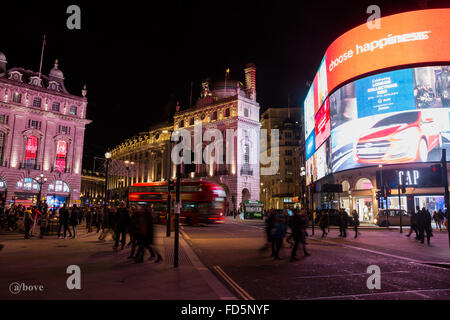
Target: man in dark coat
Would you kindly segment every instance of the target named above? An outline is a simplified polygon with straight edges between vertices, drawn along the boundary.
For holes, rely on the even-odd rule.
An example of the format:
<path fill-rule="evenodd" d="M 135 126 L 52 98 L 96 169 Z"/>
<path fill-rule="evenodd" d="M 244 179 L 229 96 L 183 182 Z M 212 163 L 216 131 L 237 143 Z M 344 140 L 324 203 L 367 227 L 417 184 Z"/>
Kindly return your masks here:
<path fill-rule="evenodd" d="M 358 227 L 360 225 L 359 216 L 356 210 L 353 210 L 352 214 L 354 226 L 355 234 L 354 238 L 357 238 L 358 234 L 359 234 Z"/>
<path fill-rule="evenodd" d="M 271 230 L 272 246 L 272 256 L 277 260 L 282 259 L 279 257 L 279 253 L 282 246 L 283 240 L 286 234 L 286 224 L 287 218 L 284 213 L 281 211 L 275 214 L 274 222 L 273 226 Z"/>
<path fill-rule="evenodd" d="M 114 225 L 115 233 L 115 243 L 113 248 L 116 249 L 118 248 L 119 240 L 121 243 L 121 248 L 123 249 L 125 245 L 126 241 L 126 233 L 127 233 L 130 221 L 130 217 L 129 212 L 125 205 L 125 202 L 121 202 L 117 211 L 116 212 L 114 220 L 115 222 L 115 227 Z"/>
<path fill-rule="evenodd" d="M 154 239 L 153 213 L 152 209 L 148 207 L 145 207 L 138 210 L 138 229 L 136 235 L 138 246 L 138 251 L 135 258 L 135 262 L 143 262 L 144 255 L 146 247 L 148 249 L 151 255 L 150 259 L 157 256 L 155 263 L 162 261 L 162 257 L 155 247 L 153 247 Z"/>
<path fill-rule="evenodd" d="M 346 211 L 342 209 L 339 212 L 339 217 L 340 235 L 338 236 L 345 237 L 346 237 L 346 230 L 348 226 L 348 220 L 347 222 L 348 217 Z"/>
<path fill-rule="evenodd" d="M 62 225 L 64 229 L 64 238 L 66 238 L 67 231 L 70 233 L 69 237 L 72 237 L 72 233 L 70 230 L 69 225 L 69 221 L 70 215 L 68 210 L 66 204 L 63 204 L 63 206 L 59 211 L 60 226 Z"/>
<path fill-rule="evenodd" d="M 410 237 L 410 236 L 414 230 L 416 235 L 415 239 L 418 240 L 419 238 L 418 230 L 417 225 L 417 214 L 413 211 L 410 212 L 410 217 L 411 225 L 409 233 L 405 236 Z"/>
<path fill-rule="evenodd" d="M 93 209 L 90 207 L 89 206 L 86 210 L 86 216 L 85 214 L 86 224 L 87 231 L 88 233 L 92 232 L 92 225 L 93 213 Z"/>
<path fill-rule="evenodd" d="M 324 210 L 322 210 L 320 214 L 319 221 L 319 226 L 322 231 L 322 237 L 324 237 L 329 233 L 325 231 L 328 227 L 329 219 L 328 213 Z"/>
<path fill-rule="evenodd" d="M 73 237 L 71 238 L 76 238 L 77 234 L 77 226 L 79 223 L 79 218 L 81 214 L 81 212 L 79 208 L 78 208 L 76 204 L 74 204 L 71 211 L 70 216 L 70 225 L 72 226 L 73 232 Z"/>
<path fill-rule="evenodd" d="M 307 252 L 306 245 L 306 229 L 308 225 L 309 218 L 306 212 L 303 208 L 301 215 L 298 210 L 295 210 L 291 220 L 291 224 L 290 225 L 292 233 L 292 237 L 294 241 L 294 243 L 291 254 L 291 261 L 297 261 L 296 253 L 299 245 L 301 242 L 303 249 L 304 255 L 307 256 L 311 255 Z"/>

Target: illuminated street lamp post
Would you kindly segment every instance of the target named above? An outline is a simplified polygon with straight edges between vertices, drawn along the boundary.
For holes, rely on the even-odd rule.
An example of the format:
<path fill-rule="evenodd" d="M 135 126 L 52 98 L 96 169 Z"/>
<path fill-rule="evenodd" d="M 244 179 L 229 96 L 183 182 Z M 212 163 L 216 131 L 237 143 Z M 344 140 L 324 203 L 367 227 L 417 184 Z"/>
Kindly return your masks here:
<path fill-rule="evenodd" d="M 169 154 L 169 164 L 168 185 L 168 196 L 167 209 L 166 236 L 170 238 L 171 232 L 171 204 L 172 200 L 171 197 L 171 193 L 173 189 L 173 183 L 171 180 L 172 170 L 172 166 L 171 155 L 173 146 L 172 143 L 173 143 L 171 139 L 172 134 L 173 130 L 163 130 L 162 132 L 166 134 L 169 133 L 170 135 L 170 139 L 169 143 L 170 147 Z"/>
<path fill-rule="evenodd" d="M 125 163 L 125 167 L 127 171 L 127 179 L 126 188 L 127 186 L 126 193 L 126 205 L 128 209 L 129 207 L 129 198 L 128 196 L 129 192 L 129 188 L 131 183 L 129 175 L 130 169 L 133 164 L 134 166 L 134 162 L 127 160 L 125 160 L 124 163 Z"/>
<path fill-rule="evenodd" d="M 39 191 L 37 201 L 38 208 L 39 207 L 41 206 L 41 204 L 42 186 L 46 183 L 47 179 L 48 178 L 44 177 L 43 173 L 41 173 L 40 176 L 36 177 L 36 181 L 37 181 L 40 187 L 39 186 Z"/>
<path fill-rule="evenodd" d="M 105 169 L 105 181 L 104 200 L 104 213 L 106 217 L 107 210 L 108 192 L 108 174 L 109 164 L 111 160 L 111 156 L 110 152 L 106 152 L 105 155 L 106 166 Z"/>

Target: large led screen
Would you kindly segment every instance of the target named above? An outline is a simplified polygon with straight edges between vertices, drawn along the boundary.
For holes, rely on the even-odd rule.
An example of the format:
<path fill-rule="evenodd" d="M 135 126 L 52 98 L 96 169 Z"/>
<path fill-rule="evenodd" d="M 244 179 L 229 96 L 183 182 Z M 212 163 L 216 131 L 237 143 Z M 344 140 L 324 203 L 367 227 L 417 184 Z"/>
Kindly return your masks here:
<path fill-rule="evenodd" d="M 317 149 L 320 145 L 330 136 L 330 117 L 329 100 L 327 99 L 320 110 L 317 113 L 315 117 L 315 133 L 316 139 L 315 143 Z"/>
<path fill-rule="evenodd" d="M 314 118 L 315 114 L 314 105 L 314 86 L 310 86 L 308 93 L 304 102 L 304 108 L 305 130 L 305 137 L 308 137 L 310 134 L 314 129 Z"/>
<path fill-rule="evenodd" d="M 332 167 L 332 172 L 340 171 L 370 165 L 433 161 L 439 161 L 443 147 L 450 147 L 450 66 L 407 69 L 384 73 L 358 80 L 341 88 L 330 96 Z"/>
<path fill-rule="evenodd" d="M 406 66 L 412 64 L 436 62 L 450 62 L 450 40 L 447 20 L 450 21 L 450 9 L 433 9 L 412 11 L 393 15 L 380 18 L 380 29 L 369 29 L 365 23 L 347 32 L 334 41 L 328 48 L 325 55 L 327 90 L 331 92 L 343 83 L 359 76 L 376 71 L 392 67 Z M 323 68 L 319 68 L 319 74 Z"/>
<path fill-rule="evenodd" d="M 315 150 L 315 134 L 314 129 L 305 141 L 305 146 L 306 160 L 307 160 L 314 154 Z"/>

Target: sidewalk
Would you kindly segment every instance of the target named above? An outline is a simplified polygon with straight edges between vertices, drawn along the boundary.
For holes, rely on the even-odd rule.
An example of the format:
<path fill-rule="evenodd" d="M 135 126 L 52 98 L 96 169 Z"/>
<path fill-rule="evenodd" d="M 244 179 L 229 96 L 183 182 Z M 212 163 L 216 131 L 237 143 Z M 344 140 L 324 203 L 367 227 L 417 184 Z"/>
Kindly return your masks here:
<path fill-rule="evenodd" d="M 180 234 L 179 267 L 173 268 L 174 249 L 173 251 L 174 236 L 166 238 L 165 227 L 157 225 L 155 229 L 155 237 L 156 247 L 163 257 L 163 262 L 155 264 L 153 260 L 148 260 L 149 256 L 146 252 L 145 262 L 136 264 L 129 259 L 130 247 L 114 252 L 110 235 L 105 241 L 99 241 L 97 232 L 87 233 L 85 227 L 80 227 L 78 239 L 57 240 L 56 236 L 48 236 L 41 239 L 34 237 L 30 240 L 23 239 L 23 234 L 0 234 L 0 242 L 6 246 L 0 253 L 0 299 L 130 299 L 171 300 L 216 300 L 223 299 L 232 300 L 236 299 L 213 274 L 209 269 L 204 266 Z M 69 265 L 78 265 L 81 270 L 81 290 L 69 290 L 66 285 L 67 277 L 66 270 Z M 10 293 L 9 287 L 12 282 L 41 285 L 45 288 L 43 292 L 21 292 L 15 295 Z"/>

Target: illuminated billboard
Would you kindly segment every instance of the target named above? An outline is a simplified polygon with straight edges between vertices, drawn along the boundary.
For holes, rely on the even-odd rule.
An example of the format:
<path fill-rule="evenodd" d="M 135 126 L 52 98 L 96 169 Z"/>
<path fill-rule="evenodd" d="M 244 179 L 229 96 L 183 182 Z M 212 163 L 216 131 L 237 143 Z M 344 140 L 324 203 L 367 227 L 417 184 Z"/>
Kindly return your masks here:
<path fill-rule="evenodd" d="M 306 135 L 307 183 L 319 179 L 323 172 L 333 172 L 380 164 L 393 164 L 432 161 L 439 161 L 442 149 L 450 146 L 450 68 L 444 65 L 450 64 L 450 30 L 446 21 L 450 21 L 450 9 L 430 9 L 403 13 L 380 18 L 381 29 L 368 29 L 366 24 L 361 25 L 342 35 L 329 46 L 321 62 L 304 102 L 305 129 Z M 327 171 L 322 164 L 318 167 L 318 160 L 323 161 L 323 141 L 327 142 L 329 154 L 327 161 Z M 420 65 L 425 67 L 410 68 L 410 65 Z"/>
<path fill-rule="evenodd" d="M 388 68 L 413 64 L 450 61 L 450 42 L 448 22 L 450 18 L 450 9 L 431 9 L 407 12 L 384 17 L 380 19 L 380 29 L 368 29 L 365 23 L 347 32 L 334 41 L 328 48 L 325 54 L 326 73 L 328 92 L 330 92 L 344 82 L 368 73 Z"/>
<path fill-rule="evenodd" d="M 330 136 L 330 117 L 329 102 L 330 101 L 326 100 L 322 107 L 317 113 L 315 117 L 315 144 L 316 148 L 320 147 L 323 142 Z"/>

